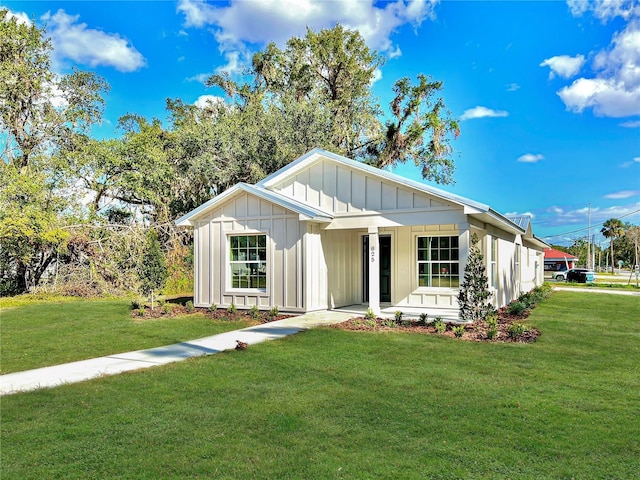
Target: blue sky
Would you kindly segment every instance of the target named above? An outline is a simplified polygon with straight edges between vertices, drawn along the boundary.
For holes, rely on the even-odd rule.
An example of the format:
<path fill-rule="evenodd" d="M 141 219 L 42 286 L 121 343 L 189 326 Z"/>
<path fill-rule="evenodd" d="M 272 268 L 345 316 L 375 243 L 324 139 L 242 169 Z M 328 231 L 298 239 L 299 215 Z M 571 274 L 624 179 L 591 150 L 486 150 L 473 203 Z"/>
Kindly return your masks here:
<path fill-rule="evenodd" d="M 640 0 L 524 2 L 434 2 L 398 0 L 385 2 L 334 0 L 251 0 L 224 2 L 180 1 L 50 2 L 0 0 L 0 4 L 23 20 L 45 25 L 55 47 L 54 68 L 61 73 L 75 66 L 98 73 L 111 84 L 104 124 L 95 130 L 96 137 L 112 136 L 118 117 L 128 112 L 165 119 L 165 99 L 175 97 L 192 104 L 223 93 L 205 87 L 202 80 L 214 72 L 227 71 L 238 78 L 253 53 L 272 41 L 282 46 L 289 37 L 304 35 L 307 26 L 315 30 L 340 24 L 360 31 L 370 47 L 388 57 L 372 87 L 384 108 L 390 102 L 394 80 L 424 73 L 444 82 L 443 97 L 453 116 L 461 120 L 461 135 L 454 143 L 456 164 L 455 185 L 440 187 L 488 205 L 505 214 L 532 214 L 534 233 L 552 243 L 567 245 L 586 234 L 590 204 L 592 233 L 599 232 L 601 222 L 614 217 L 640 226 Z M 421 178 L 416 167 L 402 165 L 395 172 L 417 179 Z"/>

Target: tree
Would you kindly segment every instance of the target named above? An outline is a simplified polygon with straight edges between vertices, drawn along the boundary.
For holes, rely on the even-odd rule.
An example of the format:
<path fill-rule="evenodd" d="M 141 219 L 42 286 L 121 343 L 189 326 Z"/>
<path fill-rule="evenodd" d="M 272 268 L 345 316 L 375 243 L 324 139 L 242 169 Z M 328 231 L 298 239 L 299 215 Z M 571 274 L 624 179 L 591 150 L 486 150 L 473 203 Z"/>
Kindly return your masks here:
<path fill-rule="evenodd" d="M 89 127 L 100 119 L 104 102 L 101 95 L 109 88 L 103 79 L 93 74 L 76 70 L 66 75 L 57 75 L 50 69 L 51 41 L 45 37 L 44 30 L 9 16 L 7 9 L 0 9 L 0 137 L 4 141 L 0 155 L 0 271 L 4 288 L 10 285 L 18 292 L 37 286 L 49 267 L 53 264 L 65 247 L 68 234 L 64 227 L 76 220 L 77 202 L 72 191 L 76 180 L 65 161 L 66 153 L 73 150 L 79 139 L 85 137 Z"/>
<path fill-rule="evenodd" d="M 381 168 L 411 161 L 421 167 L 423 178 L 441 183 L 452 183 L 454 167 L 450 140 L 459 134 L 459 124 L 450 118 L 443 99 L 438 96 L 444 84 L 420 74 L 416 85 L 408 78 L 398 79 L 393 88 L 395 97 L 390 104 L 390 119 L 383 124 L 383 113 L 371 90 L 377 69 L 384 64 L 384 57 L 369 49 L 359 33 L 338 26 L 315 33 L 309 29 L 304 37 L 290 39 L 282 51 L 274 43 L 254 56 L 250 75 L 254 80 L 242 84 L 235 82 L 227 75 L 214 75 L 208 79 L 208 85 L 220 87 L 230 98 L 235 100 L 232 116 L 251 110 L 269 115 L 277 111 L 281 112 L 278 132 L 296 132 L 301 124 L 297 120 L 300 107 L 304 105 L 305 121 L 312 117 L 314 130 L 323 133 L 314 144 Z M 268 167 L 263 170 L 266 175 L 282 165 L 280 161 L 270 161 L 268 156 L 263 158 Z M 305 152 L 299 142 L 289 160 Z M 292 135 L 286 134 L 273 139 L 283 144 Z"/>
<path fill-rule="evenodd" d="M 157 232 L 153 229 L 149 229 L 147 236 L 145 248 L 139 267 L 139 276 L 141 284 L 141 292 L 145 295 L 150 296 L 153 311 L 154 308 L 154 299 L 157 292 L 161 291 L 165 284 L 168 277 L 168 272 L 163 252 L 162 252 Z"/>
<path fill-rule="evenodd" d="M 7 9 L 0 9 L 0 131 L 6 140 L 1 159 L 23 169 L 37 158 L 48 159 L 55 150 L 66 147 L 74 135 L 86 133 L 89 127 L 100 120 L 104 105 L 102 94 L 108 90 L 108 85 L 102 78 L 92 73 L 75 70 L 70 74 L 59 76 L 50 69 L 51 44 L 43 29 L 20 22 L 14 17 L 9 18 Z"/>
<path fill-rule="evenodd" d="M 614 240 L 620 237 L 624 234 L 624 230 L 622 222 L 619 219 L 613 218 L 604 222 L 601 232 L 605 238 L 610 239 L 611 259 L 611 273 L 614 274 L 614 267 L 615 263 L 614 256 Z"/>
<path fill-rule="evenodd" d="M 471 238 L 472 242 L 468 257 L 463 280 L 458 296 L 458 301 L 461 320 L 468 321 L 474 323 L 483 320 L 488 315 L 494 311 L 494 307 L 489 301 L 491 294 L 489 290 L 488 279 L 484 262 L 484 258 L 478 246 L 478 236 L 474 233 Z"/>

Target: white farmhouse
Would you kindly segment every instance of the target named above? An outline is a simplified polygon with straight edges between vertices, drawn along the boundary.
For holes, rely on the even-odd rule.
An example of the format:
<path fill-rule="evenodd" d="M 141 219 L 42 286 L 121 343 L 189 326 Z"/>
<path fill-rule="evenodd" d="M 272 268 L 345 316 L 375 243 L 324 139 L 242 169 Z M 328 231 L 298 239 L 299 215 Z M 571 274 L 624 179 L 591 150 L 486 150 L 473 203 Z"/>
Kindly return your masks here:
<path fill-rule="evenodd" d="M 306 312 L 352 306 L 369 307 L 376 313 L 385 310 L 417 310 L 458 314 L 457 298 L 473 234 L 479 237 L 495 306 L 500 307 L 543 282 L 543 251 L 548 245 L 533 235 L 529 217 L 506 217 L 488 206 L 320 149 L 314 149 L 255 185 L 240 183 L 177 220 L 176 225 L 194 227 L 195 277 L 194 305 L 204 307 L 214 304 L 224 308 L 234 304 L 239 308 L 259 307 L 266 310 L 276 305 L 280 311 Z"/>

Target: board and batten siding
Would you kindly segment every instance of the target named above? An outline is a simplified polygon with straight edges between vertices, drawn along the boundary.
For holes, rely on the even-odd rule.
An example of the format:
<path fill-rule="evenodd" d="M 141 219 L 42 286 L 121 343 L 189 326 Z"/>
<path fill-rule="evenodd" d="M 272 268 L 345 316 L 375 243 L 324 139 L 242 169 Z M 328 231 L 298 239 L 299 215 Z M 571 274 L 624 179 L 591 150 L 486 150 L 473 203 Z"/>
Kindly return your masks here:
<path fill-rule="evenodd" d="M 334 214 L 362 213 L 368 211 L 375 212 L 400 211 L 418 208 L 445 207 L 446 205 L 438 200 L 429 196 L 374 177 L 327 159 L 322 159 L 283 182 L 273 186 L 273 189 L 287 196 Z"/>
<path fill-rule="evenodd" d="M 215 210 L 196 220 L 194 232 L 195 250 L 196 254 L 194 276 L 195 280 L 194 305 L 201 307 L 207 307 L 214 304 L 224 308 L 228 307 L 233 303 L 239 308 L 249 308 L 255 305 L 264 310 L 276 306 L 281 310 L 292 311 L 300 311 L 304 310 L 303 287 L 303 239 L 307 229 L 306 222 L 300 222 L 298 214 L 253 195 L 242 193 L 232 198 Z M 239 235 L 265 233 L 267 237 L 267 287 L 265 292 L 248 289 L 230 289 L 228 265 L 229 256 L 228 247 L 228 237 L 232 234 Z"/>

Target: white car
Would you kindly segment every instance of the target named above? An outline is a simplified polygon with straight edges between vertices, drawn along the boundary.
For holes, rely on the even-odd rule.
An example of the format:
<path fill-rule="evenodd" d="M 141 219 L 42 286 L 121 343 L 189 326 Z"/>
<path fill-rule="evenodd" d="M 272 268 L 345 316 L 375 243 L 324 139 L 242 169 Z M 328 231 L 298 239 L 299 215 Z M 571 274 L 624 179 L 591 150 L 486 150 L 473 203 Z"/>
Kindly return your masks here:
<path fill-rule="evenodd" d="M 564 269 L 559 271 L 554 271 L 552 274 L 552 278 L 557 281 L 566 281 L 568 269 Z"/>

